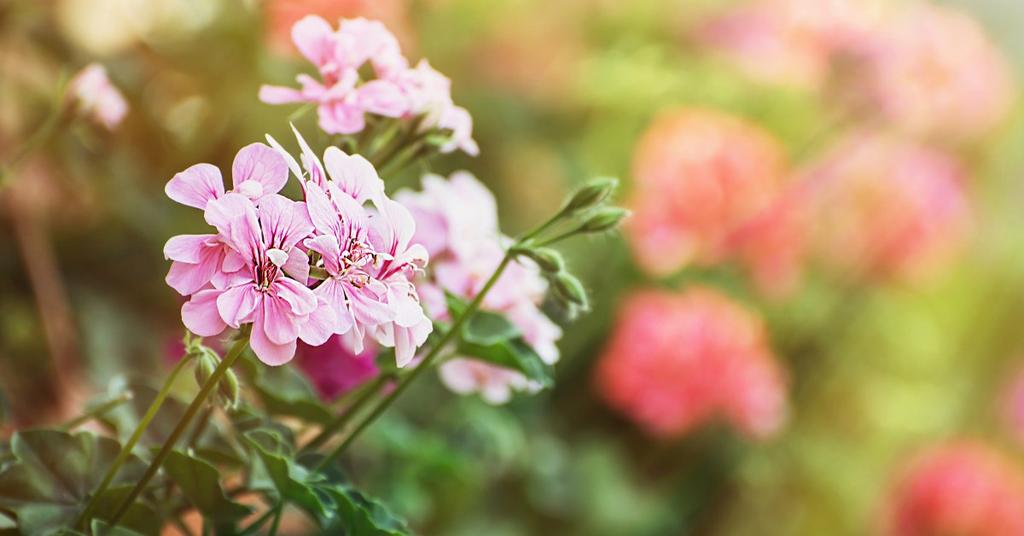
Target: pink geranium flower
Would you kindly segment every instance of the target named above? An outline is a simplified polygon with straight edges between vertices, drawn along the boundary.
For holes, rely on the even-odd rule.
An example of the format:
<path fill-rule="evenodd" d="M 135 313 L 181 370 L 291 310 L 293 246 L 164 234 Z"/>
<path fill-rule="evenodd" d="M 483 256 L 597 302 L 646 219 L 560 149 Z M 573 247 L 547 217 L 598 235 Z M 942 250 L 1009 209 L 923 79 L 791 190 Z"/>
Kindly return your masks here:
<path fill-rule="evenodd" d="M 1014 461 L 999 451 L 983 443 L 970 441 L 959 441 L 925 450 L 914 458 L 888 497 L 882 521 L 883 533 L 890 536 L 922 536 L 944 534 L 979 536 L 999 536 L 1024 534 L 1024 473 Z"/>
<path fill-rule="evenodd" d="M 128 104 L 121 92 L 110 82 L 106 69 L 98 63 L 92 63 L 78 72 L 70 82 L 68 88 L 68 93 L 82 112 L 89 116 L 95 121 L 110 130 L 116 128 L 122 121 L 128 110 Z"/>
<path fill-rule="evenodd" d="M 310 380 L 317 392 L 324 400 L 331 401 L 375 378 L 380 372 L 374 360 L 377 353 L 377 346 L 369 345 L 360 353 L 354 353 L 344 342 L 341 336 L 334 335 L 324 345 L 312 346 L 300 341 L 297 349 L 296 360 L 299 367 Z"/>
<path fill-rule="evenodd" d="M 634 183 L 629 203 L 633 213 L 626 227 L 626 234 L 638 264 L 649 273 L 659 276 L 668 275 L 692 263 L 707 265 L 723 260 L 727 256 L 730 237 L 750 220 L 767 209 L 780 193 L 786 170 L 784 154 L 779 143 L 765 131 L 740 119 L 713 110 L 681 109 L 662 114 L 645 133 L 635 150 L 633 162 Z"/>
<path fill-rule="evenodd" d="M 174 237 L 164 246 L 164 257 L 173 261 L 165 282 L 182 295 L 190 295 L 207 285 L 222 272 L 222 266 L 232 251 L 219 234 L 201 234 L 197 235 L 181 235 Z M 266 145 L 255 143 L 245 147 L 236 155 L 232 168 L 233 191 L 257 202 L 280 191 L 287 181 L 288 169 L 285 160 L 276 152 Z M 170 198 L 184 205 L 204 210 L 210 202 L 226 195 L 220 169 L 210 164 L 196 164 L 177 174 L 166 184 L 165 191 Z M 241 261 L 236 258 L 231 260 L 236 271 Z"/>
<path fill-rule="evenodd" d="M 786 416 L 784 372 L 771 354 L 763 324 L 752 313 L 712 289 L 692 288 L 680 294 L 656 291 L 639 292 L 629 297 L 620 309 L 618 321 L 596 370 L 596 386 L 610 405 L 630 418 L 652 435 L 671 438 L 681 436 L 717 417 L 723 418 L 749 436 L 760 439 L 771 437 L 782 427 Z"/>
<path fill-rule="evenodd" d="M 804 180 L 808 181 L 813 208 L 812 248 L 823 261 L 844 276 L 903 280 L 909 282 L 924 280 L 938 273 L 953 260 L 964 245 L 971 227 L 971 215 L 966 190 L 967 178 L 961 165 L 950 155 L 925 145 L 880 133 L 857 133 L 843 140 L 806 170 Z"/>
<path fill-rule="evenodd" d="M 298 77 L 299 89 L 264 85 L 260 90 L 260 99 L 269 104 L 280 104 L 304 102 L 318 105 L 319 126 L 328 134 L 352 134 L 362 131 L 366 124 L 365 114 L 394 118 L 422 117 L 419 126 L 421 131 L 436 129 L 451 132 L 451 139 L 440 147 L 441 152 L 460 150 L 472 155 L 477 154 L 478 148 L 472 137 L 472 119 L 468 112 L 452 103 L 450 81 L 435 70 L 424 59 L 412 69 L 402 54 L 397 39 L 379 22 L 362 18 L 342 19 L 337 30 L 319 16 L 307 16 L 293 25 L 292 36 L 298 50 L 318 68 L 320 80 L 304 74 Z"/>
<path fill-rule="evenodd" d="M 244 262 L 240 270 L 228 274 L 221 286 L 200 290 L 182 307 L 182 318 L 187 328 L 200 336 L 215 336 L 227 327 L 238 328 L 245 323 L 252 323 L 251 346 L 258 359 L 270 365 L 280 365 L 293 358 L 297 337 L 313 345 L 323 344 L 330 334 L 318 323 L 310 321 L 310 315 L 319 310 L 321 315 L 332 314 L 319 306 L 316 296 L 305 285 L 309 270 L 307 256 L 295 246 L 313 229 L 301 204 L 276 195 L 264 198 L 258 207 L 243 195 L 231 193 L 209 203 L 206 211 L 207 221 L 216 227 L 228 246 Z"/>
<path fill-rule="evenodd" d="M 450 321 L 444 296 L 448 292 L 467 300 L 476 296 L 501 261 L 509 239 L 499 231 L 495 198 L 471 173 L 457 172 L 447 179 L 434 175 L 424 176 L 422 192 L 401 191 L 396 198 L 409 208 L 417 223 L 413 242 L 421 244 L 431 256 L 431 268 L 416 283 L 432 318 L 439 321 Z M 548 286 L 535 265 L 520 261 L 509 265 L 482 302 L 482 309 L 500 313 L 518 328 L 524 339 L 546 363 L 553 364 L 560 358 L 556 344 L 562 330 L 538 309 Z M 513 391 L 534 391 L 539 388 L 518 372 L 467 358 L 448 360 L 440 369 L 440 380 L 455 392 L 462 394 L 479 393 L 489 403 L 504 403 Z"/>

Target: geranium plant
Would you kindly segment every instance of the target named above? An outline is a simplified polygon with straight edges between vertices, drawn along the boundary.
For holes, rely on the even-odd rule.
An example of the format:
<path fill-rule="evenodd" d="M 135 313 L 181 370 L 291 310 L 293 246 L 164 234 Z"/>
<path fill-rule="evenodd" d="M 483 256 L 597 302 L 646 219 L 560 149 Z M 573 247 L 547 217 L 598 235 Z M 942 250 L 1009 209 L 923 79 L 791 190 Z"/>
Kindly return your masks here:
<path fill-rule="evenodd" d="M 477 392 L 492 404 L 507 401 L 515 391 L 533 392 L 550 386 L 561 330 L 539 307 L 546 299 L 570 317 L 587 308 L 587 294 L 552 246 L 569 237 L 613 230 L 627 212 L 607 204 L 617 182 L 600 178 L 580 188 L 546 221 L 514 238 L 499 232 L 494 196 L 469 173 L 424 176 L 421 191 L 390 192 L 387 180 L 402 169 L 451 151 L 477 152 L 469 113 L 452 102 L 449 81 L 424 61 L 411 68 L 391 34 L 378 21 L 343 20 L 337 30 L 318 17 L 306 17 L 293 26 L 294 44 L 317 68 L 319 79 L 302 74 L 299 89 L 264 86 L 260 99 L 273 104 L 300 102 L 317 107 L 319 128 L 329 135 L 330 145 L 315 151 L 295 126 L 295 151 L 269 136 L 237 151 L 227 185 L 219 168 L 201 162 L 172 176 L 165 189 L 169 199 L 200 211 L 209 231 L 169 238 L 163 252 L 171 263 L 165 282 L 182 296 L 181 318 L 185 328 L 184 355 L 160 386 L 120 380 L 72 421 L 54 429 L 22 430 L 0 446 L 0 513 L 20 534 L 158 534 L 170 524 L 186 528 L 181 515 L 198 510 L 206 533 L 233 534 L 276 533 L 286 506 L 301 512 L 325 534 L 406 534 L 405 524 L 353 486 L 339 462 L 351 444 L 426 371 L 439 368 L 443 382 L 459 393 Z M 334 349 L 339 360 L 370 352 L 377 356 L 368 379 L 333 405 L 322 401 L 295 371 L 291 362 L 300 346 Z M 190 368 L 196 381 L 192 401 L 186 404 L 170 395 Z M 298 181 L 298 199 L 282 194 L 291 180 Z M 113 99 L 96 98 L 93 107 Z"/>

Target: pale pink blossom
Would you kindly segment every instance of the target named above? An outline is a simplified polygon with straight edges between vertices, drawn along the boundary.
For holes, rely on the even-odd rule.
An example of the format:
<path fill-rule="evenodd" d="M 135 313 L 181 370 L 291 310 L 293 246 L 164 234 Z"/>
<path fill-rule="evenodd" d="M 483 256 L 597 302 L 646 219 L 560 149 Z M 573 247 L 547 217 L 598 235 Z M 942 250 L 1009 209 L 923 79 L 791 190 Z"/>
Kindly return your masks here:
<path fill-rule="evenodd" d="M 499 231 L 496 204 L 493 195 L 471 173 L 457 172 L 448 179 L 434 175 L 424 176 L 422 192 L 400 192 L 396 198 L 409 208 L 417 223 L 417 233 L 413 241 L 422 245 L 431 255 L 431 267 L 417 284 L 431 318 L 440 321 L 450 321 L 444 295 L 446 291 L 468 301 L 478 294 L 500 263 L 511 240 Z M 537 266 L 525 261 L 517 261 L 508 265 L 505 271 L 482 301 L 481 309 L 503 314 L 519 331 L 523 338 L 546 363 L 553 364 L 560 358 L 556 343 L 561 336 L 561 329 L 538 308 L 548 287 Z M 454 391 L 461 394 L 477 392 L 490 403 L 503 403 L 513 391 L 535 391 L 539 387 L 517 372 L 467 358 L 456 358 L 442 366 L 440 379 Z"/>
<path fill-rule="evenodd" d="M 633 160 L 633 187 L 628 203 L 633 213 L 626 227 L 626 234 L 638 264 L 652 275 L 668 275 L 692 263 L 707 265 L 721 261 L 727 255 L 730 236 L 772 204 L 780 192 L 786 171 L 784 154 L 779 143 L 765 131 L 736 117 L 708 109 L 687 108 L 669 111 L 657 118 L 638 143 Z"/>
<path fill-rule="evenodd" d="M 810 181 L 813 210 L 812 247 L 824 263 L 846 276 L 918 281 L 936 275 L 955 258 L 964 246 L 971 227 L 970 209 L 965 189 L 966 177 L 960 164 L 951 155 L 918 143 L 879 133 L 856 133 L 839 143 L 805 171 L 805 180 Z"/>
<path fill-rule="evenodd" d="M 927 2 L 913 4 L 891 20 L 877 38 L 872 49 L 868 54 L 867 73 L 860 78 L 867 83 L 864 90 L 894 127 L 908 131 L 913 134 L 935 136 L 945 139 L 967 139 L 986 133 L 1007 116 L 1013 103 L 1015 91 L 1009 67 L 1001 53 L 986 35 L 982 27 L 966 13 Z"/>
<path fill-rule="evenodd" d="M 452 102 L 450 81 L 423 60 L 411 69 L 401 51 L 397 39 L 379 22 L 362 18 L 342 19 L 336 31 L 321 17 L 310 15 L 296 22 L 291 32 L 297 49 L 318 68 L 319 80 L 306 74 L 298 75 L 299 89 L 265 85 L 260 90 L 260 99 L 268 104 L 307 103 L 317 104 L 320 129 L 330 134 L 352 134 L 362 131 L 366 125 L 366 114 L 405 119 L 420 117 L 419 128 L 421 132 L 436 129 L 450 133 L 451 139 L 440 146 L 440 151 L 445 153 L 460 150 L 472 155 L 477 154 L 478 148 L 472 137 L 472 119 L 468 112 Z"/>
<path fill-rule="evenodd" d="M 723 418 L 748 436 L 758 439 L 770 438 L 780 430 L 786 419 L 785 374 L 770 350 L 763 324 L 754 314 L 717 292 L 706 288 L 694 287 L 682 293 L 642 291 L 629 296 L 621 307 L 614 330 L 596 369 L 596 386 L 608 404 L 634 421 L 650 434 L 663 437 L 679 437 L 715 418 Z"/>
<path fill-rule="evenodd" d="M 177 235 L 165 244 L 164 257 L 173 261 L 165 282 L 182 295 L 191 295 L 223 274 L 222 266 L 232 250 L 220 234 Z M 257 202 L 266 197 L 276 195 L 287 182 L 288 170 L 285 160 L 267 145 L 255 143 L 245 147 L 237 153 L 232 166 L 232 177 L 233 191 Z M 175 175 L 165 186 L 165 193 L 172 199 L 184 205 L 204 210 L 209 203 L 225 195 L 224 183 L 219 169 L 209 164 L 196 164 Z M 233 258 L 233 271 L 240 267 L 240 261 Z"/>
<path fill-rule="evenodd" d="M 81 111 L 111 131 L 119 125 L 128 111 L 128 103 L 115 85 L 110 81 L 106 69 L 98 63 L 93 63 L 80 70 L 70 82 L 68 88 L 68 93 Z"/>
<path fill-rule="evenodd" d="M 1012 458 L 992 447 L 981 442 L 962 440 L 929 448 L 915 455 L 887 497 L 883 512 L 881 533 L 890 536 L 924 536 L 945 534 L 971 536 L 1004 536 L 1024 534 L 1024 471 Z"/>
<path fill-rule="evenodd" d="M 310 321 L 310 314 L 323 310 L 313 292 L 305 286 L 309 271 L 307 256 L 296 245 L 313 230 L 302 204 L 277 195 L 262 198 L 258 208 L 248 197 L 235 193 L 230 193 L 208 203 L 206 210 L 206 221 L 216 228 L 225 242 L 242 262 L 242 267 L 230 274 L 221 285 L 196 292 L 182 308 L 182 321 L 191 332 L 204 337 L 218 335 L 227 327 L 238 328 L 243 324 L 252 323 L 250 344 L 257 357 L 268 365 L 286 364 L 294 355 L 298 337 L 313 345 L 323 344 L 329 336 L 318 324 Z"/>

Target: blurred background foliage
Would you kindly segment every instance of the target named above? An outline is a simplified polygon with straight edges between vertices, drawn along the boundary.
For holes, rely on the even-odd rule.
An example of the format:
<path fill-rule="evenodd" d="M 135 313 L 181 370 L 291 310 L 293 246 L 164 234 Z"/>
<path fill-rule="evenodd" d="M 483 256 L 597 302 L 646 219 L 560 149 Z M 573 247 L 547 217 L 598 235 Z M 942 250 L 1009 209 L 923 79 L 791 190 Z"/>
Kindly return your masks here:
<path fill-rule="evenodd" d="M 999 393 L 1024 358 L 1024 246 L 1024 116 L 1016 103 L 1010 115 L 982 139 L 957 150 L 971 172 L 972 233 L 965 249 L 941 276 L 920 284 L 852 282 L 811 268 L 798 291 L 782 300 L 762 298 L 735 267 L 691 268 L 661 280 L 643 275 L 622 237 L 589 239 L 571 244 L 567 262 L 593 292 L 593 310 L 566 329 L 555 389 L 499 407 L 448 393 L 435 379 L 420 385 L 375 427 L 348 460 L 354 478 L 425 534 L 469 535 L 572 534 L 861 534 L 875 531 L 890 488 L 914 451 L 961 437 L 980 438 L 1024 465 L 1024 454 L 999 412 Z M 821 154 L 849 126 L 833 104 L 812 88 L 754 80 L 693 37 L 695 26 L 732 6 L 712 0 L 490 0 L 403 0 L 326 2 L 219 0 L 0 0 L 0 156 L 5 162 L 47 114 L 61 80 L 93 60 L 104 64 L 132 107 L 123 124 L 113 132 L 77 123 L 26 160 L 0 195 L 0 413 L 7 427 L 56 422 L 119 373 L 162 375 L 180 332 L 177 296 L 161 281 L 167 267 L 160 250 L 169 235 L 199 231 L 190 210 L 167 201 L 161 189 L 171 175 L 198 161 L 226 168 L 238 147 L 270 135 L 287 140 L 290 109 L 263 105 L 255 98 L 260 83 L 284 83 L 307 68 L 288 51 L 289 10 L 381 17 L 399 36 L 409 58 L 424 57 L 453 80 L 454 99 L 473 113 L 481 157 L 454 156 L 431 164 L 438 173 L 468 168 L 495 191 L 506 232 L 519 232 L 552 212 L 572 186 L 593 175 L 620 176 L 629 193 L 635 143 L 661 110 L 698 105 L 732 114 L 760 126 L 780 141 L 795 168 Z M 789 417 L 778 436 L 756 443 L 716 424 L 673 439 L 651 437 L 603 403 L 592 376 L 624 294 L 638 288 L 682 289 L 696 282 L 717 288 L 764 317 L 774 354 L 789 372 Z M 1024 64 L 1024 3 L 996 0 L 945 1 L 977 18 L 1019 75 Z M 309 114 L 296 120 L 319 147 Z M 416 170 L 388 185 L 392 189 L 415 184 Z"/>

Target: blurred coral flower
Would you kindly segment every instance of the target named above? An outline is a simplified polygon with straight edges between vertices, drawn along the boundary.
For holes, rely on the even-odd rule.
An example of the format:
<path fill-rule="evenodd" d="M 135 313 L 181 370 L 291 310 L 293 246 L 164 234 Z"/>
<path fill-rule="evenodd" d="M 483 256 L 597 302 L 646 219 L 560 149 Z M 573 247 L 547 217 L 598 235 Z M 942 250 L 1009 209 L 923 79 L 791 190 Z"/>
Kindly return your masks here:
<path fill-rule="evenodd" d="M 97 123 L 110 130 L 114 130 L 121 122 L 128 111 L 128 104 L 121 92 L 112 83 L 105 68 L 101 64 L 93 63 L 87 66 L 77 73 L 69 83 L 68 93 L 79 110 Z"/>
<path fill-rule="evenodd" d="M 912 282 L 933 276 L 953 260 L 964 244 L 971 226 L 970 209 L 965 188 L 966 177 L 959 163 L 950 155 L 917 143 L 878 133 L 857 133 L 842 141 L 807 171 L 807 180 L 812 182 L 814 230 L 813 247 L 822 261 L 848 276 L 894 278 Z"/>
<path fill-rule="evenodd" d="M 888 498 L 883 520 L 884 534 L 892 536 L 924 536 L 946 534 L 977 536 L 1004 536 L 1024 534 L 1024 472 L 1010 459 L 997 450 L 981 443 L 961 441 L 932 448 L 917 455 Z"/>
<path fill-rule="evenodd" d="M 696 287 L 681 293 L 642 291 L 629 296 L 619 310 L 618 322 L 596 369 L 596 385 L 607 403 L 630 418 L 651 435 L 670 438 L 682 436 L 713 419 L 721 417 L 748 436 L 758 439 L 769 438 L 780 430 L 786 418 L 785 374 L 771 353 L 763 325 L 754 314 L 714 290 Z"/>
<path fill-rule="evenodd" d="M 740 119 L 718 111 L 691 108 L 675 110 L 661 115 L 645 133 L 635 151 L 633 161 L 634 187 L 628 204 L 634 213 L 625 230 L 635 257 L 641 267 L 653 275 L 668 275 L 692 263 L 709 264 L 722 260 L 727 253 L 730 235 L 770 206 L 780 192 L 786 171 L 784 154 L 778 142 L 765 131 Z"/>

